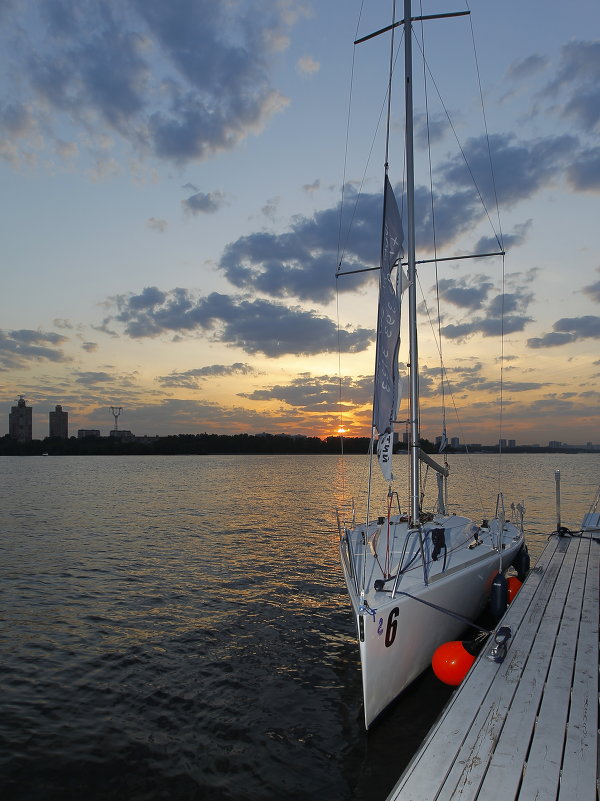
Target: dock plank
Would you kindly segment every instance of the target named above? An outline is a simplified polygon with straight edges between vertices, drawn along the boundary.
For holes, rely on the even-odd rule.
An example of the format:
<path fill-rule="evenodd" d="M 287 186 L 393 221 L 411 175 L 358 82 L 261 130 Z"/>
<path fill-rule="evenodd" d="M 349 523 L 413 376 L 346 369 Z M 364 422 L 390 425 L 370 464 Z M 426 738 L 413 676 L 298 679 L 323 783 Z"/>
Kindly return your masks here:
<path fill-rule="evenodd" d="M 600 545 L 589 537 L 552 537 L 501 623 L 511 627 L 512 636 L 507 657 L 501 665 L 488 660 L 488 644 L 388 797 L 388 801 L 522 801 L 559 797 L 559 801 L 596 800 L 598 721 L 598 609 Z"/>
<path fill-rule="evenodd" d="M 506 660 L 500 665 L 487 660 L 482 653 L 467 677 L 413 759 L 389 797 L 389 801 L 409 798 L 413 801 L 432 801 L 438 797 L 439 789 L 451 770 L 460 748 L 495 676 L 501 669 L 511 684 L 517 685 L 528 653 L 526 640 L 521 647 L 517 632 L 512 640 Z M 513 602 L 505 622 L 511 626 L 514 632 L 526 621 L 540 617 L 550 597 L 560 565 L 552 559 L 558 543 L 552 541 L 543 553 L 536 570 L 530 574 L 517 597 L 519 603 Z M 431 765 L 435 765 L 435 770 L 431 770 Z"/>
<path fill-rule="evenodd" d="M 569 549 L 570 559 L 564 559 L 553 605 L 547 606 L 536 637 L 533 631 L 527 633 L 532 638 L 531 652 L 527 668 L 516 693 L 504 727 L 491 757 L 486 776 L 481 788 L 481 797 L 496 801 L 517 797 L 526 761 L 531 747 L 543 694 L 548 686 L 550 665 L 549 655 L 556 651 L 557 635 L 561 611 L 568 597 L 569 584 L 575 564 L 576 548 Z M 567 671 L 570 677 L 572 664 Z M 557 730 L 553 724 L 553 735 Z"/>
<path fill-rule="evenodd" d="M 546 654 L 553 649 L 556 640 L 561 611 L 564 605 L 568 588 L 568 579 L 572 575 L 575 558 L 573 551 L 561 552 L 557 549 L 553 555 L 552 567 L 558 570 L 552 593 L 540 593 L 540 603 L 535 606 L 535 614 L 528 615 L 519 629 L 515 644 L 522 648 L 526 655 L 522 663 L 522 670 L 517 683 L 503 676 L 500 670 L 471 726 L 471 730 L 457 756 L 452 771 L 439 795 L 440 801 L 454 798 L 467 799 L 477 799 L 490 763 L 501 740 L 507 743 L 509 754 L 512 750 L 513 779 L 520 779 L 520 773 L 513 749 L 516 736 L 521 743 L 528 741 L 535 725 L 537 708 L 541 699 L 548 669 Z M 474 742 L 482 737 L 479 732 L 482 718 L 488 719 L 486 709 L 495 710 L 491 725 L 486 726 L 485 748 L 475 750 Z M 514 731 L 509 731 L 502 737 L 508 715 L 516 717 Z M 503 780 L 501 794 L 503 799 L 512 797 Z M 490 799 L 499 788 L 491 782 L 488 790 Z M 536 648 L 528 650 L 535 637 Z M 524 701 L 525 707 L 522 714 L 521 705 Z"/>
<path fill-rule="evenodd" d="M 598 615 L 598 599 L 600 592 L 600 544 L 589 538 L 589 559 L 586 571 L 586 585 L 580 625 L 571 703 L 563 761 L 563 768 L 558 801 L 570 801 L 576 799 L 583 801 L 594 801 L 597 797 L 597 752 L 598 706 L 597 700 L 598 684 L 598 638 L 599 634 Z"/>
<path fill-rule="evenodd" d="M 574 667 L 574 655 L 576 651 L 585 580 L 585 569 L 587 565 L 587 548 L 580 548 L 580 541 L 571 539 L 570 546 L 573 551 L 577 546 L 577 558 L 574 571 L 568 584 L 566 600 L 554 649 L 550 655 L 550 667 L 535 728 L 532 742 L 519 795 L 520 801 L 536 801 L 541 798 L 555 798 L 560 781 L 563 754 Z"/>

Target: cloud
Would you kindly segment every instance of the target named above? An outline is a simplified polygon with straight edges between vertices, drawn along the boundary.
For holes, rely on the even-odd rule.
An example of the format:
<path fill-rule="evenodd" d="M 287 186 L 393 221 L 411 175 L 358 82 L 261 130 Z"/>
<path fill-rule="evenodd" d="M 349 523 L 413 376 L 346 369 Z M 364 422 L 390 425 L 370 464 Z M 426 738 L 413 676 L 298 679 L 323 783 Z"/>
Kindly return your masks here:
<path fill-rule="evenodd" d="M 549 63 L 547 58 L 539 54 L 533 54 L 521 60 L 512 63 L 507 73 L 507 79 L 509 84 L 516 83 L 520 83 L 546 69 Z"/>
<path fill-rule="evenodd" d="M 600 190 L 600 148 L 596 148 L 585 150 L 576 155 L 572 163 L 567 170 L 567 177 L 573 188 L 579 191 L 589 191 L 596 192 Z"/>
<path fill-rule="evenodd" d="M 129 297 L 127 302 L 130 309 L 137 310 L 150 309 L 165 302 L 167 296 L 156 287 L 147 287 L 138 295 L 133 295 Z"/>
<path fill-rule="evenodd" d="M 200 381 L 205 381 L 209 378 L 236 375 L 250 375 L 256 372 L 250 365 L 238 362 L 228 366 L 222 365 L 211 365 L 199 368 L 196 368 L 181 372 L 174 371 L 166 376 L 160 376 L 155 379 L 164 387 L 185 387 L 194 389 L 198 388 Z"/>
<path fill-rule="evenodd" d="M 299 74 L 312 76 L 319 72 L 320 68 L 320 64 L 308 55 L 303 55 L 298 61 L 296 67 Z"/>
<path fill-rule="evenodd" d="M 551 332 L 546 334 L 541 337 L 535 337 L 527 339 L 527 346 L 534 349 L 557 346 L 572 343 L 575 339 L 574 335 L 566 333 Z"/>
<path fill-rule="evenodd" d="M 584 287 L 582 291 L 594 300 L 600 304 L 600 281 L 595 282 L 595 283 L 588 286 Z"/>
<path fill-rule="evenodd" d="M 225 247 L 218 266 L 232 285 L 242 290 L 257 291 L 275 298 L 295 297 L 302 301 L 329 302 L 334 298 L 333 271 L 339 261 L 343 270 L 361 270 L 378 265 L 382 202 L 380 193 L 357 193 L 348 185 L 345 193 L 343 210 L 338 206 L 318 211 L 312 216 L 296 216 L 283 233 L 257 232 L 232 241 Z M 438 169 L 440 179 L 432 211 L 429 189 L 417 186 L 415 193 L 416 236 L 423 253 L 433 252 L 434 213 L 437 252 L 453 245 L 487 216 L 473 185 L 474 175 L 479 190 L 489 206 L 494 206 L 496 196 L 501 206 L 510 207 L 557 181 L 561 175 L 570 175 L 573 182 L 578 157 L 585 161 L 585 153 L 574 135 L 550 136 L 522 142 L 513 134 L 499 134 L 488 138 L 482 136 L 468 140 L 462 148 L 469 167 L 461 156 L 446 160 Z M 504 239 L 504 248 L 517 246 L 524 241 L 531 227 L 530 220 L 516 226 Z M 337 283 L 340 291 L 359 290 L 369 278 L 367 273 Z M 484 237 L 477 242 L 474 252 L 486 253 L 500 250 L 500 244 L 493 237 Z M 463 292 L 463 302 L 477 303 L 472 290 L 471 299 Z M 494 183 L 489 173 L 490 155 L 494 164 Z M 588 159 L 586 180 L 592 181 Z M 342 234 L 341 254 L 338 249 L 340 230 Z M 396 187 L 396 194 L 400 198 L 401 187 Z M 457 301 L 460 294 L 457 290 L 453 295 Z"/>
<path fill-rule="evenodd" d="M 105 134 L 116 136 L 136 151 L 181 164 L 232 149 L 248 135 L 259 131 L 288 102 L 273 84 L 273 56 L 288 44 L 288 33 L 304 10 L 302 6 L 285 0 L 276 4 L 260 0 L 248 0 L 244 3 L 216 3 L 211 0 L 132 0 L 126 4 L 113 0 L 47 0 L 24 9 L 5 6 L 6 53 L 10 65 L 7 71 L 19 76 L 14 93 L 0 109 L 0 134 L 8 136 L 0 153 L 14 162 L 30 148 L 43 147 L 44 140 L 65 140 L 56 133 L 70 123 L 75 144 L 90 148 L 90 153 Z"/>
<path fill-rule="evenodd" d="M 527 220 L 526 222 L 515 225 L 513 232 L 509 233 L 504 232 L 502 236 L 502 240 L 501 244 L 505 251 L 510 251 L 510 249 L 523 243 L 526 239 L 532 225 L 532 220 Z M 483 237 L 479 239 L 474 248 L 474 253 L 484 254 L 497 252 L 498 248 L 498 242 L 495 238 L 489 237 Z"/>
<path fill-rule="evenodd" d="M 147 222 L 148 227 L 152 230 L 161 233 L 165 232 L 167 230 L 168 224 L 166 220 L 160 219 L 154 217 L 150 217 Z"/>
<path fill-rule="evenodd" d="M 149 132 L 155 154 L 179 162 L 204 158 L 223 149 L 231 149 L 250 132 L 260 130 L 270 116 L 287 102 L 270 84 L 267 57 L 290 24 L 290 17 L 283 12 L 284 6 L 272 6 L 268 12 L 263 2 L 251 2 L 243 9 L 238 5 L 216 4 L 210 0 L 184 0 L 168 5 L 159 0 L 138 0 L 135 4 L 163 55 L 177 71 L 177 78 L 164 81 L 163 90 L 168 98 L 168 108 L 158 108 L 150 117 Z M 262 25 L 256 25 L 256 19 L 262 19 Z"/>
<path fill-rule="evenodd" d="M 0 370 L 27 368 L 32 361 L 67 362 L 71 359 L 65 355 L 60 346 L 68 341 L 67 337 L 51 332 L 47 332 L 25 329 L 9 331 L 0 331 Z"/>
<path fill-rule="evenodd" d="M 485 276 L 473 276 L 459 279 L 442 279 L 438 282 L 440 297 L 449 302 L 461 308 L 476 309 L 481 308 L 494 284 Z"/>
<path fill-rule="evenodd" d="M 545 93 L 554 99 L 557 92 L 561 91 L 566 99 L 562 108 L 562 113 L 564 117 L 573 121 L 585 131 L 591 133 L 597 133 L 600 119 L 600 41 L 571 41 L 561 48 L 561 61 L 556 77 L 546 86 Z"/>
<path fill-rule="evenodd" d="M 27 329 L 15 330 L 10 332 L 10 336 L 16 341 L 28 346 L 33 344 L 48 343 L 55 345 L 62 344 L 67 341 L 66 337 L 62 335 L 50 332 L 45 332 Z"/>
<path fill-rule="evenodd" d="M 554 329 L 558 331 L 566 331 L 572 333 L 578 338 L 600 338 L 600 317 L 591 315 L 581 316 L 583 317 L 571 318 L 562 318 L 554 324 Z"/>
<path fill-rule="evenodd" d="M 505 335 L 517 332 L 523 331 L 527 323 L 531 322 L 533 318 L 522 315 L 507 315 L 503 320 L 499 318 L 478 317 L 461 324 L 448 324 L 442 328 L 442 334 L 448 339 L 454 339 L 463 340 L 475 334 L 480 334 L 485 337 Z"/>
<path fill-rule="evenodd" d="M 217 212 L 224 205 L 225 196 L 220 192 L 205 193 L 197 192 L 181 202 L 186 212 L 193 215 L 197 215 L 201 213 L 210 214 Z"/>
<path fill-rule="evenodd" d="M 0 128 L 11 136 L 16 137 L 22 136 L 29 132 L 32 125 L 32 120 L 30 110 L 19 102 L 3 104 L 0 108 Z"/>
<path fill-rule="evenodd" d="M 103 320 L 102 328 L 107 329 L 109 324 L 119 323 L 127 336 L 134 338 L 154 337 L 169 333 L 179 335 L 199 332 L 211 336 L 217 341 L 239 348 L 249 354 L 262 353 L 271 358 L 289 354 L 304 355 L 337 351 L 338 343 L 342 352 L 359 352 L 367 348 L 374 336 L 373 330 L 360 328 L 338 330 L 332 320 L 313 311 L 283 305 L 259 298 L 252 300 L 213 292 L 207 297 L 195 298 L 188 290 L 177 288 L 165 293 L 154 287 L 146 287 L 140 295 L 118 296 L 112 300 L 117 312 Z"/>
<path fill-rule="evenodd" d="M 446 114 L 428 114 L 416 112 L 414 122 L 414 136 L 415 142 L 420 148 L 425 149 L 434 144 L 443 140 L 450 127 Z"/>
<path fill-rule="evenodd" d="M 297 216 L 293 221 L 289 231 L 279 234 L 259 232 L 242 237 L 226 245 L 218 266 L 232 285 L 240 289 L 259 292 L 278 298 L 295 297 L 301 300 L 326 303 L 333 299 L 335 292 L 335 270 L 338 258 L 337 244 L 340 225 L 340 206 L 316 212 L 312 217 Z M 345 269 L 358 269 L 376 266 L 379 258 L 382 200 L 380 194 L 362 194 L 353 212 L 353 228 L 344 257 Z M 351 282 L 340 282 L 340 290 L 357 289 L 370 278 L 360 275 Z"/>
<path fill-rule="evenodd" d="M 459 191 L 472 185 L 472 175 L 476 179 L 479 189 L 490 206 L 496 195 L 500 205 L 510 207 L 522 200 L 528 198 L 548 184 L 556 180 L 558 174 L 569 166 L 578 147 L 578 140 L 572 135 L 550 136 L 529 141 L 519 141 L 514 134 L 497 134 L 488 138 L 484 137 L 470 138 L 463 147 L 468 167 L 461 156 L 457 156 L 441 166 L 440 171 L 449 188 L 454 187 Z M 489 168 L 490 156 L 494 167 L 494 183 L 492 186 Z"/>
<path fill-rule="evenodd" d="M 534 297 L 532 292 L 524 289 L 519 283 L 521 276 L 516 274 L 507 277 L 507 282 L 515 285 L 515 292 L 493 292 L 494 285 L 486 275 L 475 275 L 465 276 L 458 279 L 441 279 L 438 283 L 440 297 L 458 308 L 470 312 L 479 312 L 479 314 L 469 314 L 467 320 L 447 321 L 440 331 L 446 339 L 464 340 L 476 334 L 486 337 L 497 336 L 521 331 L 532 319 L 526 312 Z"/>
<path fill-rule="evenodd" d="M 319 179 L 317 178 L 312 183 L 303 185 L 303 189 L 306 193 L 311 194 L 319 189 L 321 184 Z"/>
<path fill-rule="evenodd" d="M 281 199 L 280 197 L 274 197 L 269 199 L 263 206 L 261 210 L 264 215 L 269 219 L 273 221 L 275 220 Z"/>
<path fill-rule="evenodd" d="M 94 342 L 86 341 L 88 342 L 83 342 L 81 346 L 83 350 L 90 353 L 95 352 L 98 348 L 98 344 Z"/>
<path fill-rule="evenodd" d="M 240 289 L 260 292 L 275 298 L 295 297 L 303 301 L 328 302 L 334 298 L 333 272 L 340 259 L 342 270 L 359 270 L 378 265 L 382 202 L 380 193 L 362 193 L 359 197 L 349 185 L 346 190 L 343 210 L 338 206 L 318 211 L 312 216 L 297 216 L 284 233 L 259 232 L 241 237 L 226 245 L 218 266 L 232 285 Z M 472 173 L 477 178 L 479 188 L 490 204 L 496 194 L 501 205 L 510 206 L 533 195 L 552 182 L 571 165 L 579 142 L 572 136 L 548 137 L 522 143 L 513 135 L 498 135 L 490 138 L 491 155 L 495 165 L 494 187 L 489 177 L 489 161 L 488 140 L 484 137 L 469 139 L 464 148 L 470 170 L 461 158 L 448 160 L 440 167 L 441 187 L 435 197 L 435 232 L 438 251 L 453 244 L 487 215 L 472 184 Z M 431 203 L 429 189 L 417 187 L 415 197 L 416 236 L 424 252 L 432 252 L 434 247 Z M 523 242 L 532 224 L 528 221 L 519 225 L 505 237 L 504 247 L 515 246 Z M 367 273 L 337 283 L 340 291 L 357 290 L 370 278 Z M 481 238 L 477 244 L 476 252 L 494 252 L 500 247 L 492 238 Z M 339 231 L 343 231 L 341 255 L 338 249 Z"/>
<path fill-rule="evenodd" d="M 523 309 L 527 308 L 534 296 L 530 293 L 525 294 L 521 293 L 505 293 L 503 294 L 497 294 L 489 303 L 487 309 L 489 314 L 494 317 L 499 317 L 509 315 L 517 312 Z"/>
<path fill-rule="evenodd" d="M 280 384 L 246 393 L 239 393 L 240 397 L 260 401 L 278 400 L 294 407 L 300 407 L 307 411 L 315 412 L 324 410 L 333 411 L 339 406 L 340 390 L 340 379 L 336 376 L 323 375 L 319 376 L 314 376 L 309 373 L 302 373 L 288 384 Z M 363 406 L 371 402 L 372 396 L 372 377 L 342 378 L 343 405 Z"/>
<path fill-rule="evenodd" d="M 498 392 L 500 387 L 499 378 L 491 380 L 486 376 L 484 366 L 480 361 L 470 365 L 461 364 L 444 368 L 444 375 L 455 398 L 460 393 L 467 392 L 471 395 L 476 392 Z M 422 394 L 426 397 L 439 396 L 440 390 L 440 379 L 441 371 L 439 367 L 431 368 L 424 366 L 422 372 L 426 382 L 426 390 Z M 525 392 L 539 389 L 548 383 L 530 382 L 522 382 L 503 380 L 503 387 L 506 392 Z"/>
<path fill-rule="evenodd" d="M 577 340 L 589 338 L 596 339 L 600 339 L 600 317 L 592 315 L 585 315 L 585 316 L 574 318 L 560 318 L 553 326 L 553 332 L 548 333 L 541 337 L 528 339 L 527 345 L 532 348 L 539 348 L 552 347 L 565 344 L 569 344 Z"/>
<path fill-rule="evenodd" d="M 67 329 L 71 330 L 75 327 L 73 325 L 70 321 L 63 318 L 55 318 L 53 321 L 53 325 L 58 328 Z"/>
<path fill-rule="evenodd" d="M 86 385 L 94 385 L 98 384 L 109 383 L 115 380 L 115 375 L 100 371 L 96 372 L 92 371 L 85 371 L 83 372 L 76 372 L 74 380 L 78 383 Z"/>

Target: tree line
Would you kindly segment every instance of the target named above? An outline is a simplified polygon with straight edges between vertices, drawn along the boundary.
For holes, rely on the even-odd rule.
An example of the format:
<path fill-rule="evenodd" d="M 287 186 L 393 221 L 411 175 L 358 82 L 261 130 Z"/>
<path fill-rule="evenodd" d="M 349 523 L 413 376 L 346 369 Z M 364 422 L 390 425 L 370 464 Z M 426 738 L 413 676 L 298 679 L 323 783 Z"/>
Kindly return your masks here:
<path fill-rule="evenodd" d="M 318 437 L 301 437 L 272 434 L 253 435 L 247 434 L 219 435 L 220 434 L 184 434 L 145 438 L 123 439 L 112 437 L 59 438 L 53 437 L 25 442 L 19 442 L 7 435 L 0 439 L 0 455 L 157 455 L 189 454 L 194 455 L 225 454 L 339 454 L 341 450 L 340 436 L 333 436 L 322 439 Z M 354 437 L 343 439 L 343 448 L 346 453 L 368 453 L 369 437 Z"/>
<path fill-rule="evenodd" d="M 186 455 L 235 454 L 340 454 L 367 454 L 370 446 L 370 437 L 350 437 L 330 436 L 325 438 L 279 434 L 249 434 L 245 433 L 228 435 L 203 433 L 171 435 L 156 437 L 135 437 L 131 439 L 122 439 L 115 437 L 71 437 L 67 439 L 52 437 L 26 442 L 19 442 L 8 435 L 0 438 L 0 456 L 49 455 Z M 582 449 L 565 447 L 561 448 L 529 447 L 524 446 L 508 449 L 511 453 L 540 452 L 562 452 L 575 453 Z M 419 445 L 425 452 L 436 453 L 436 447 L 431 441 L 422 438 Z M 478 450 L 489 453 L 498 452 L 498 446 L 477 446 Z M 462 446 L 455 449 L 447 448 L 447 452 L 466 452 Z M 398 451 L 406 450 L 406 445 L 398 444 L 393 450 Z"/>

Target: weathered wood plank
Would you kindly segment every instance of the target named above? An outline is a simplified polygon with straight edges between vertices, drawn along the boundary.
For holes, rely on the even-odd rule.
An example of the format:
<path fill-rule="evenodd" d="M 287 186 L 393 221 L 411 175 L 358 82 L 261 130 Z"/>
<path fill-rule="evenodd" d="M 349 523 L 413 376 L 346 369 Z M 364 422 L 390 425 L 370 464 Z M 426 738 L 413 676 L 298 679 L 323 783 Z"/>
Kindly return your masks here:
<path fill-rule="evenodd" d="M 531 746 L 527 759 L 527 765 L 519 794 L 519 801 L 536 801 L 542 798 L 556 798 L 559 786 L 567 722 L 585 581 L 585 571 L 588 559 L 588 547 L 580 547 L 581 540 L 571 540 L 571 550 L 577 549 L 577 556 L 572 577 L 566 588 L 567 594 L 555 647 L 549 656 L 550 666 Z"/>
<path fill-rule="evenodd" d="M 545 621 L 546 625 L 541 626 L 536 638 L 531 641 L 531 655 L 517 692 L 514 697 L 506 723 L 495 747 L 486 776 L 480 791 L 481 798 L 487 798 L 491 801 L 503 801 L 517 797 L 525 763 L 534 733 L 538 711 L 545 688 L 550 664 L 549 656 L 555 647 L 557 629 L 560 618 L 561 607 L 567 599 L 569 572 L 573 570 L 576 556 L 576 547 L 570 550 L 570 559 L 565 561 L 557 585 L 561 593 L 553 609 L 549 608 Z"/>
<path fill-rule="evenodd" d="M 592 801 L 596 800 L 598 729 L 598 641 L 599 637 L 598 614 L 598 600 L 600 592 L 600 544 L 588 538 L 589 559 L 586 571 L 586 585 L 579 634 L 569 718 L 558 801 L 570 801 L 576 799 L 583 801 Z"/>
<path fill-rule="evenodd" d="M 598 694 L 598 653 L 600 570 L 600 545 L 589 538 L 555 538 L 547 546 L 538 563 L 542 570 L 531 573 L 502 622 L 512 628 L 513 635 L 507 658 L 500 666 L 487 660 L 488 644 L 392 792 L 387 801 L 523 801 L 558 797 L 558 801 L 593 801 L 597 798 Z"/>
<path fill-rule="evenodd" d="M 514 739 L 527 742 L 534 728 L 537 707 L 542 695 L 549 666 L 548 653 L 553 651 L 576 557 L 574 549 L 567 552 L 556 550 L 551 563 L 559 568 L 556 582 L 544 608 L 538 604 L 536 618 L 528 616 L 527 624 L 519 629 L 519 645 L 525 652 L 522 672 L 517 684 L 511 681 L 512 677 L 499 671 L 477 715 L 472 722 L 469 732 L 439 795 L 440 801 L 451 799 L 477 799 L 498 743 L 502 740 L 507 744 L 509 753 L 515 744 Z M 512 776 L 503 778 L 499 798 L 512 798 L 511 792 L 516 793 L 526 751 L 522 752 L 520 764 L 513 754 Z M 503 736 L 507 721 L 512 722 L 512 714 L 519 716 L 518 726 Z M 492 798 L 501 787 L 491 781 L 483 798 Z M 507 788 L 505 780 L 513 781 L 513 789 Z M 522 701 L 527 705 L 523 710 Z"/>
<path fill-rule="evenodd" d="M 507 659 L 501 665 L 491 662 L 482 653 L 469 675 L 408 767 L 389 797 L 389 801 L 399 801 L 406 798 L 412 801 L 432 801 L 438 797 L 440 787 L 446 779 L 469 732 L 470 726 L 482 706 L 496 674 L 501 673 L 508 686 L 514 689 L 518 682 L 528 655 L 530 632 L 523 636 L 520 630 L 527 631 L 533 622 L 541 619 L 552 592 L 563 558 L 562 553 L 552 560 L 557 550 L 557 541 L 551 540 L 537 563 L 540 569 L 531 573 L 509 610 L 504 621 L 514 632 Z M 488 707 L 494 706 L 488 701 Z"/>

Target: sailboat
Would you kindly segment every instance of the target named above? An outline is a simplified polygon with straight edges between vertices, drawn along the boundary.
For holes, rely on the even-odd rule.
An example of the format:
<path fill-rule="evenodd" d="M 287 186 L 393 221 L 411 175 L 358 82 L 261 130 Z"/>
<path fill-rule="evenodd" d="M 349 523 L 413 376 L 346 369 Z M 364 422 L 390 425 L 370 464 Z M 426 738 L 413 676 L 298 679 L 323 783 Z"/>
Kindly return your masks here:
<path fill-rule="evenodd" d="M 404 0 L 404 19 L 356 42 L 356 44 L 400 25 L 404 26 L 406 129 L 406 274 L 403 268 L 403 226 L 389 178 L 386 149 L 375 374 L 370 464 L 380 468 L 389 487 L 383 514 L 375 515 L 371 512 L 370 481 L 366 518 L 358 522 L 354 511 L 346 519 L 338 512 L 341 562 L 356 625 L 361 664 L 365 723 L 367 730 L 400 693 L 431 664 L 432 655 L 439 645 L 455 638 L 483 611 L 496 576 L 503 573 L 524 551 L 523 505 L 511 505 L 512 514 L 507 515 L 502 494 L 497 496 L 493 518 L 477 521 L 446 511 L 446 482 L 449 467 L 439 463 L 420 448 L 419 380 L 415 242 L 411 24 L 422 17 L 412 18 L 410 0 Z M 394 483 L 392 463 L 399 392 L 398 357 L 400 338 L 400 307 L 403 294 L 408 294 L 410 391 L 408 421 L 409 498 L 404 506 Z M 433 512 L 423 510 L 420 489 L 420 469 L 423 462 L 438 475 L 438 498 Z"/>

